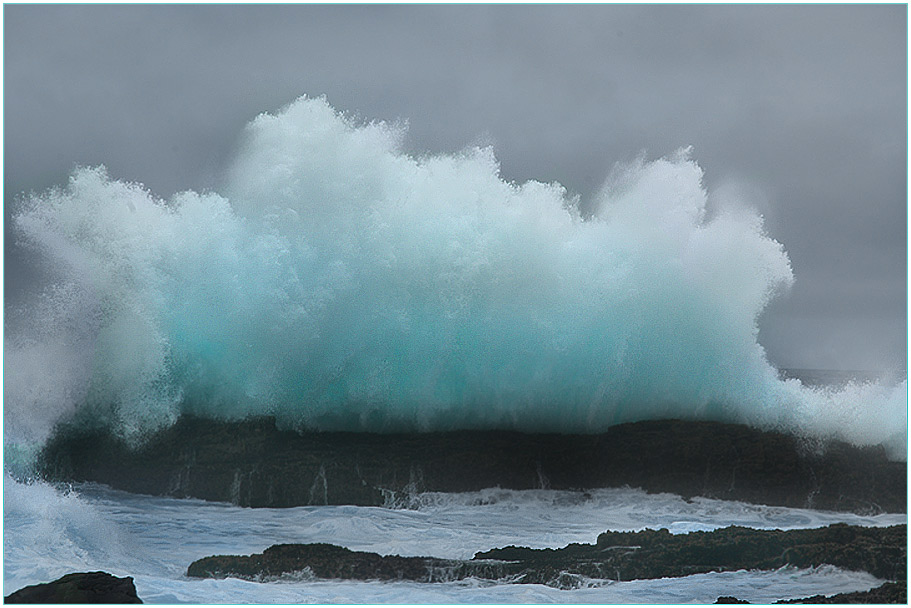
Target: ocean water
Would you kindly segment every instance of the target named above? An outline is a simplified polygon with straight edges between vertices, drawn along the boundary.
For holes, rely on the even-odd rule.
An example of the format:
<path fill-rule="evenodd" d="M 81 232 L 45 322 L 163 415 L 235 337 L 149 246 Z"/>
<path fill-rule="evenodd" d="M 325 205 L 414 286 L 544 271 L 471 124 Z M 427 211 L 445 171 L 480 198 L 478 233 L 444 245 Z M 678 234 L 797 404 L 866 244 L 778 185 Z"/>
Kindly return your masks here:
<path fill-rule="evenodd" d="M 906 520 L 897 514 L 870 518 L 612 490 L 583 493 L 487 491 L 468 495 L 421 495 L 395 509 L 326 507 L 274 510 L 129 495 L 89 485 L 69 489 L 25 481 L 35 455 L 60 421 L 81 421 L 136 442 L 186 413 L 221 420 L 268 414 L 290 428 L 361 431 L 483 429 L 596 433 L 618 423 L 661 418 L 712 419 L 885 448 L 892 459 L 907 460 L 907 379 L 857 377 L 838 384 L 783 374 L 769 363 L 758 337 L 758 320 L 768 303 L 795 281 L 784 246 L 770 237 L 748 202 L 705 192 L 701 169 L 688 150 L 614 166 L 599 193 L 585 203 L 557 183 L 505 181 L 491 148 L 468 148 L 457 153 L 415 155 L 404 151 L 405 126 L 356 119 L 334 109 L 325 99 L 302 97 L 276 113 L 257 116 L 241 135 L 237 157 L 218 188 L 160 198 L 129 176 L 110 176 L 104 167 L 78 167 L 66 184 L 22 196 L 13 205 L 13 230 L 51 279 L 36 299 L 6 313 L 4 359 L 4 528 L 4 593 L 74 571 L 97 569 L 135 577 L 140 596 L 150 602 L 710 602 L 722 594 L 758 601 L 872 588 L 880 580 L 832 568 L 708 574 L 681 579 L 631 582 L 589 581 L 574 590 L 468 581 L 430 585 L 403 583 L 192 581 L 183 576 L 189 562 L 212 553 L 257 553 L 273 543 L 324 541 L 386 554 L 463 557 L 506 543 L 555 547 L 594 540 L 600 531 L 664 526 L 677 533 L 738 523 L 758 527 L 810 527 L 841 520 L 875 526 Z"/>
<path fill-rule="evenodd" d="M 538 585 L 495 584 L 477 580 L 428 584 L 306 580 L 301 578 L 263 584 L 238 580 L 196 580 L 185 577 L 186 567 L 197 558 L 215 554 L 250 554 L 280 542 L 329 542 L 354 549 L 389 554 L 470 558 L 475 552 L 511 544 L 557 548 L 572 542 L 593 543 L 600 531 L 666 527 L 674 533 L 712 529 L 733 524 L 762 528 L 792 529 L 823 526 L 837 521 L 874 527 L 906 522 L 905 514 L 866 516 L 703 499 L 685 500 L 670 494 L 650 495 L 634 489 L 603 489 L 584 493 L 543 490 L 515 491 L 496 489 L 460 494 L 425 494 L 415 496 L 409 508 L 328 506 L 281 509 L 248 509 L 222 503 L 133 495 L 86 483 L 66 491 L 43 483 L 22 484 L 7 477 L 4 484 L 4 594 L 26 585 L 49 581 L 72 571 L 104 570 L 120 576 L 133 576 L 139 596 L 148 603 L 631 603 L 710 603 L 723 594 L 764 603 L 783 598 L 871 589 L 883 582 L 870 575 L 827 566 L 811 569 L 784 568 L 776 571 L 715 573 L 674 579 L 631 581 L 580 580 L 578 589 L 559 589 Z"/>

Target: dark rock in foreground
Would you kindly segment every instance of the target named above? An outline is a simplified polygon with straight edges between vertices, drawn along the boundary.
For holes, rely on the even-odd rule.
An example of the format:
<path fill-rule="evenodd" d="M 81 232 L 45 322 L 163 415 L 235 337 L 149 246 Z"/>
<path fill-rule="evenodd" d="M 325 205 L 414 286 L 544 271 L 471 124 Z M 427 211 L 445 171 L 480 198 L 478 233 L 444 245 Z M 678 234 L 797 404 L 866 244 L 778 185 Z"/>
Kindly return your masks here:
<path fill-rule="evenodd" d="M 783 604 L 907 604 L 907 581 L 901 581 L 889 582 L 868 591 L 837 594 L 830 596 L 819 595 L 801 599 L 783 600 L 775 603 Z"/>
<path fill-rule="evenodd" d="M 560 549 L 536 549 L 509 547 L 478 553 L 472 560 L 447 560 L 430 557 L 382 556 L 327 544 L 275 545 L 260 554 L 248 556 L 213 556 L 198 560 L 188 567 L 188 576 L 215 578 L 234 577 L 263 582 L 290 575 L 334 579 L 377 580 L 406 580 L 432 582 L 459 580 L 470 577 L 504 582 L 544 584 L 560 588 L 574 588 L 592 580 L 629 580 L 684 576 L 715 571 L 750 569 L 777 569 L 787 565 L 805 568 L 828 564 L 851 570 L 863 570 L 881 578 L 905 580 L 907 558 L 907 527 L 869 528 L 839 524 L 823 528 L 807 530 L 757 530 L 734 526 L 710 532 L 695 532 L 684 535 L 672 535 L 665 529 L 626 533 L 607 532 L 600 535 L 595 545 L 572 544 Z"/>
<path fill-rule="evenodd" d="M 50 583 L 27 586 L 5 597 L 5 603 L 66 604 L 141 604 L 131 577 L 120 578 L 104 572 L 89 572 L 68 574 Z"/>
<path fill-rule="evenodd" d="M 405 580 L 421 582 L 441 582 L 464 579 L 471 576 L 488 579 L 500 579 L 508 574 L 509 566 L 505 564 L 488 564 L 463 560 L 450 560 L 428 557 L 381 556 L 375 553 L 355 551 L 334 545 L 319 543 L 315 544 L 285 544 L 271 546 L 262 553 L 249 556 L 212 556 L 195 561 L 188 567 L 187 576 L 203 578 L 221 578 L 232 577 L 260 581 L 274 580 L 289 575 L 326 579 L 365 580 Z"/>
<path fill-rule="evenodd" d="M 866 571 L 877 577 L 890 580 L 906 579 L 907 525 L 878 528 L 834 524 L 823 528 L 796 530 L 759 530 L 736 526 L 711 531 L 674 535 L 665 529 L 636 532 L 606 532 L 599 535 L 596 546 L 574 544 L 558 550 L 507 547 L 477 554 L 475 558 L 515 561 L 535 566 L 534 570 L 546 579 L 568 567 L 586 577 L 622 580 L 685 576 L 708 572 L 746 569 L 769 570 L 789 565 L 802 568 L 830 564 L 847 570 Z"/>
<path fill-rule="evenodd" d="M 184 417 L 134 450 L 104 431 L 61 427 L 42 452 L 39 465 L 46 478 L 69 481 L 94 481 L 132 492 L 232 502 L 241 506 L 278 507 L 319 504 L 389 505 L 408 494 L 421 491 L 462 492 L 497 486 L 512 489 L 583 489 L 630 486 L 646 490 L 776 505 L 869 513 L 906 511 L 906 463 L 890 462 L 881 448 L 859 448 L 834 441 L 821 452 L 812 451 L 791 435 L 737 425 L 702 421 L 661 420 L 618 425 L 599 435 L 532 434 L 501 431 L 468 431 L 388 434 L 327 432 L 299 433 L 277 429 L 271 417 L 228 423 Z"/>

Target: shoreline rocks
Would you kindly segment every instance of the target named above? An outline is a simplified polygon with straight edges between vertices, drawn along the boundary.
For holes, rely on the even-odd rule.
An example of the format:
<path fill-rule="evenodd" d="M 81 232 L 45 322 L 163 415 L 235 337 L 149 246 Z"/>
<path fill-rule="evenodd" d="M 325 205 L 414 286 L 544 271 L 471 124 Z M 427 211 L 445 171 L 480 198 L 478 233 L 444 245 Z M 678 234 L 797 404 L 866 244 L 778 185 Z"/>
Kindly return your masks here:
<path fill-rule="evenodd" d="M 187 576 L 197 578 L 238 578 L 260 582 L 266 582 L 288 577 L 328 579 L 392 581 L 405 580 L 427 583 L 454 581 L 472 577 L 494 580 L 505 578 L 510 572 L 509 564 L 473 562 L 466 560 L 453 560 L 429 557 L 402 557 L 397 555 L 385 556 L 370 552 L 353 551 L 344 547 L 323 543 L 308 544 L 283 544 L 270 546 L 263 553 L 246 556 L 211 556 L 195 561 L 188 567 Z"/>
<path fill-rule="evenodd" d="M 760 530 L 737 526 L 732 526 L 707 532 L 700 531 L 676 535 L 665 529 L 634 532 L 606 532 L 599 535 L 595 545 L 570 545 L 558 550 L 506 547 L 477 554 L 475 558 L 515 561 L 536 565 L 546 579 L 547 573 L 570 569 L 584 576 L 620 580 L 686 576 L 705 572 L 748 569 L 771 570 L 789 565 L 804 568 L 828 564 L 849 570 L 865 571 L 879 578 L 894 580 L 906 578 L 907 546 L 907 525 L 879 528 L 834 524 L 823 528 L 790 530 Z"/>
<path fill-rule="evenodd" d="M 137 595 L 132 577 L 117 577 L 105 572 L 97 571 L 84 573 L 71 573 L 49 583 L 27 586 L 5 597 L 4 603 L 65 604 L 139 604 L 143 603 Z"/>
<path fill-rule="evenodd" d="M 774 570 L 788 565 L 806 568 L 829 564 L 848 570 L 866 571 L 879 578 L 905 581 L 907 562 L 907 525 L 873 528 L 837 524 L 808 530 L 757 530 L 735 526 L 707 532 L 672 535 L 666 529 L 635 532 L 606 532 L 598 536 L 596 545 L 572 544 L 560 549 L 534 549 L 512 546 L 478 553 L 470 560 L 449 560 L 431 557 L 382 556 L 375 553 L 355 551 L 329 544 L 297 544 L 275 545 L 258 554 L 247 556 L 211 556 L 193 562 L 188 569 L 187 576 L 206 578 L 233 577 L 263 582 L 286 576 L 300 576 L 327 579 L 380 580 L 409 580 L 419 582 L 455 581 L 470 577 L 501 582 L 542 584 L 564 589 L 572 589 L 594 580 L 627 580 L 678 577 L 715 571 L 752 570 Z"/>
<path fill-rule="evenodd" d="M 459 431 L 435 433 L 396 433 L 296 432 L 277 428 L 273 418 L 258 418 L 228 423 L 184 416 L 174 426 L 160 431 L 135 449 L 103 430 L 61 426 L 39 455 L 39 471 L 48 480 L 100 482 L 130 492 L 223 501 L 250 507 L 282 507 L 329 504 L 389 506 L 421 491 L 460 492 L 496 487 L 521 490 L 540 488 L 583 490 L 610 487 L 638 487 L 650 492 L 664 492 L 772 505 L 846 511 L 861 513 L 906 512 L 907 463 L 889 461 L 881 448 L 860 448 L 835 441 L 820 451 L 812 449 L 795 436 L 738 425 L 704 421 L 660 420 L 618 425 L 599 435 L 534 434 L 503 431 Z"/>

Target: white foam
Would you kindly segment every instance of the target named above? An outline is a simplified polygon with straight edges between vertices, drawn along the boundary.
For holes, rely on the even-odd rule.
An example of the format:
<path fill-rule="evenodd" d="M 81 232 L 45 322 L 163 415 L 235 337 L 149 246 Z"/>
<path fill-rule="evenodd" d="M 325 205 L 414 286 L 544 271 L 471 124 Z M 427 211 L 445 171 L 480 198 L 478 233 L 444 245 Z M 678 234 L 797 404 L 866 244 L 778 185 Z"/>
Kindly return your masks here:
<path fill-rule="evenodd" d="M 48 582 L 71 572 L 103 570 L 122 576 L 127 554 L 118 526 L 111 522 L 104 513 L 72 491 L 62 491 L 42 482 L 19 483 L 6 474 L 3 483 L 3 495 L 4 591 L 8 594 L 25 585 Z"/>
<path fill-rule="evenodd" d="M 683 578 L 628 582 L 586 581 L 588 589 L 560 590 L 539 585 L 507 585 L 471 580 L 455 583 L 434 584 L 291 580 L 266 584 L 234 580 L 192 580 L 185 576 L 187 566 L 196 559 L 213 554 L 252 554 L 278 543 L 328 542 L 359 550 L 390 554 L 469 558 L 476 552 L 512 544 L 536 547 L 562 547 L 572 542 L 593 543 L 601 531 L 668 527 L 673 533 L 712 529 L 733 524 L 762 528 L 791 529 L 817 527 L 837 522 L 878 526 L 906 522 L 906 515 L 885 514 L 874 517 L 699 499 L 688 502 L 677 496 L 622 489 L 577 493 L 545 490 L 523 491 L 489 490 L 464 494 L 416 496 L 417 510 L 394 510 L 371 507 L 328 506 L 281 509 L 249 509 L 221 503 L 133 495 L 90 485 L 77 486 L 77 493 L 60 491 L 46 484 L 19 484 L 7 478 L 4 484 L 4 585 L 6 594 L 26 585 L 47 582 L 72 571 L 103 570 L 122 576 L 134 576 L 139 596 L 148 603 L 286 603 L 297 602 L 390 603 L 588 602 L 711 603 L 720 595 L 732 595 L 755 602 L 870 589 L 881 582 L 868 574 L 848 572 L 827 566 L 808 570 L 785 568 L 777 571 L 716 573 Z"/>

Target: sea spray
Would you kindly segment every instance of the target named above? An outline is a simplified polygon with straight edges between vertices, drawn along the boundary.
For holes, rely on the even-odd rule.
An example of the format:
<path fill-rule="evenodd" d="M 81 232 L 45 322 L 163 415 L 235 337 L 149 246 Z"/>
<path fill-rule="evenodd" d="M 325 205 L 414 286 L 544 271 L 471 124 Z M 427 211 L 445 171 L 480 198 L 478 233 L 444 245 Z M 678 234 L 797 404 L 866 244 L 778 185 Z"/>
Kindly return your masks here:
<path fill-rule="evenodd" d="M 806 388 L 795 380 L 780 380 L 757 340 L 757 320 L 769 301 L 794 281 L 787 255 L 763 230 L 761 218 L 738 204 L 724 205 L 708 217 L 701 171 L 687 150 L 652 161 L 641 160 L 616 169 L 584 218 L 577 199 L 558 184 L 505 182 L 490 148 L 416 157 L 402 151 L 403 128 L 382 123 L 361 124 L 338 113 L 323 99 L 301 98 L 274 115 L 262 114 L 248 126 L 236 161 L 219 192 L 183 192 L 163 201 L 137 184 L 113 180 L 102 167 L 76 169 L 66 186 L 24 198 L 14 218 L 17 234 L 61 278 L 25 313 L 28 329 L 6 339 L 5 423 L 17 440 L 42 440 L 60 418 L 76 416 L 132 439 L 174 421 L 182 413 L 229 419 L 270 413 L 284 424 L 302 428 L 373 431 L 485 428 L 594 433 L 617 423 L 656 418 L 703 418 L 782 428 L 813 437 L 837 437 L 861 444 L 885 444 L 895 458 L 906 457 L 907 385 L 855 384 L 837 392 Z"/>
<path fill-rule="evenodd" d="M 112 564 L 123 563 L 130 553 L 125 543 L 126 538 L 119 526 L 108 520 L 102 511 L 71 489 L 62 489 L 40 481 L 21 482 L 4 473 L 3 487 L 4 535 L 4 591 L 8 594 L 27 584 L 50 581 L 72 572 L 112 568 Z"/>

